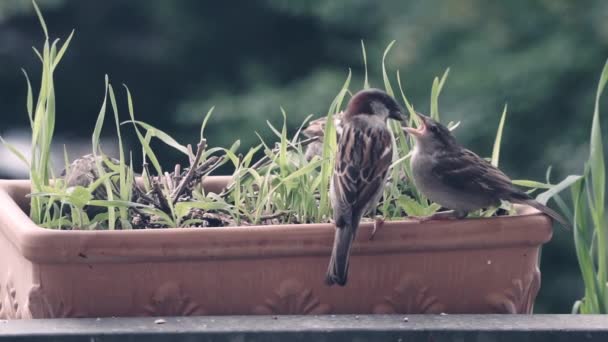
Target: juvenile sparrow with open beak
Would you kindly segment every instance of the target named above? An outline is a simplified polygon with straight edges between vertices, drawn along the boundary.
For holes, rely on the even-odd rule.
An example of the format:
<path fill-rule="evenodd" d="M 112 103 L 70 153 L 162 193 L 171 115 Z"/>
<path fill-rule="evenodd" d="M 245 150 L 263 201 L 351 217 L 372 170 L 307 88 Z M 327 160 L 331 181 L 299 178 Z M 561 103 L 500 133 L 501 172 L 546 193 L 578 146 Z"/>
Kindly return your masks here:
<path fill-rule="evenodd" d="M 514 186 L 510 178 L 489 162 L 459 144 L 448 128 L 428 117 L 417 113 L 417 117 L 420 124 L 417 129 L 409 127 L 403 129 L 415 139 L 415 147 L 411 158 L 412 178 L 417 189 L 429 199 L 452 211 L 439 213 L 423 218 L 423 220 L 447 218 L 464 218 L 469 212 L 484 208 L 500 205 L 501 200 L 529 205 L 546 214 L 557 221 L 565 227 L 570 227 L 569 223 L 558 213 L 533 199 L 526 193 Z"/>
<path fill-rule="evenodd" d="M 336 284 L 344 286 L 347 280 L 350 250 L 362 216 L 369 211 L 374 209 L 382 195 L 393 154 L 391 136 L 387 123 L 387 119 L 403 120 L 401 108 L 392 97 L 379 89 L 367 89 L 359 92 L 352 97 L 342 118 L 342 133 L 339 137 L 333 175 L 330 186 L 330 197 L 334 213 L 333 217 L 336 227 L 333 249 L 326 276 L 326 284 L 331 285 Z"/>

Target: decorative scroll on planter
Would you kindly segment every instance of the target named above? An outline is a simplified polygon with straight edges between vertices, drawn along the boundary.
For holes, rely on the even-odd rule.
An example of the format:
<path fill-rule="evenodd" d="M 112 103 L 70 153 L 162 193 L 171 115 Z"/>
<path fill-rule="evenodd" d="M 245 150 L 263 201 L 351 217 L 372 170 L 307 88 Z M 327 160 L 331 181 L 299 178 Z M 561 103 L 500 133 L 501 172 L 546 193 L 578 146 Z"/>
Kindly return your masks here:
<path fill-rule="evenodd" d="M 0 285 L 0 319 L 21 318 L 19 304 L 17 298 L 17 290 L 13 284 L 10 274 L 9 274 L 5 283 Z"/>
<path fill-rule="evenodd" d="M 190 316 L 205 315 L 206 313 L 199 304 L 195 302 L 188 296 L 183 293 L 178 283 L 172 282 L 168 282 L 161 285 L 154 293 L 151 297 L 149 302 L 145 307 L 145 315 L 154 316 Z"/>
<path fill-rule="evenodd" d="M 374 306 L 373 312 L 379 314 L 436 314 L 444 312 L 444 306 L 439 302 L 437 297 L 431 294 L 428 286 L 425 286 L 421 278 L 415 275 L 407 274 L 402 277 L 399 283 L 394 289 L 390 295 L 385 297 L 383 302 Z"/>
<path fill-rule="evenodd" d="M 492 309 L 496 313 L 505 313 L 509 314 L 524 313 L 531 313 L 535 298 L 540 288 L 540 271 L 538 270 L 523 278 L 513 279 L 511 286 L 498 293 L 493 293 L 487 296 L 487 301 Z"/>
<path fill-rule="evenodd" d="M 266 299 L 264 304 L 254 307 L 253 314 L 289 314 L 293 315 L 312 314 L 326 314 L 331 312 L 331 305 L 321 303 L 319 299 L 313 295 L 312 290 L 303 286 L 300 282 L 294 279 L 289 279 L 280 283 L 278 289 L 272 294 L 270 298 Z"/>
<path fill-rule="evenodd" d="M 34 285 L 29 292 L 28 298 L 27 313 L 24 312 L 23 318 L 34 318 L 38 317 L 53 318 L 63 318 L 84 317 L 85 315 L 81 312 L 77 312 L 69 301 L 63 299 L 56 296 L 51 296 L 45 293 L 40 285 Z"/>

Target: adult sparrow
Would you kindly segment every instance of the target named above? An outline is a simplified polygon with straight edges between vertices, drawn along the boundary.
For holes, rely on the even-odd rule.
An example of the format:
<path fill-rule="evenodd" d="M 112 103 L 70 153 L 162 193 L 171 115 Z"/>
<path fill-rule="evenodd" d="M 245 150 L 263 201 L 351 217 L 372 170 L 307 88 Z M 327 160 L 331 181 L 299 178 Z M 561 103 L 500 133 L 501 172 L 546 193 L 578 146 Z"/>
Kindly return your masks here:
<path fill-rule="evenodd" d="M 333 216 L 336 228 L 332 253 L 326 276 L 326 284 L 330 285 L 337 284 L 342 286 L 346 285 L 350 250 L 362 216 L 367 212 L 374 209 L 378 201 L 382 195 L 393 153 L 391 137 L 386 121 L 390 118 L 401 121 L 403 117 L 401 109 L 394 99 L 383 91 L 376 89 L 367 89 L 359 92 L 352 97 L 342 118 L 342 132 L 339 138 L 336 155 L 333 174 L 330 185 L 330 197 L 333 209 Z"/>
<path fill-rule="evenodd" d="M 439 213 L 421 219 L 424 220 L 446 218 L 464 218 L 468 212 L 483 208 L 500 205 L 501 200 L 529 205 L 550 216 L 565 227 L 569 227 L 568 222 L 558 213 L 533 199 L 526 193 L 514 186 L 510 178 L 489 162 L 459 144 L 447 127 L 424 115 L 416 113 L 420 123 L 417 129 L 409 127 L 403 128 L 415 139 L 415 145 L 411 159 L 412 177 L 416 188 L 425 196 L 431 200 L 452 211 Z"/>

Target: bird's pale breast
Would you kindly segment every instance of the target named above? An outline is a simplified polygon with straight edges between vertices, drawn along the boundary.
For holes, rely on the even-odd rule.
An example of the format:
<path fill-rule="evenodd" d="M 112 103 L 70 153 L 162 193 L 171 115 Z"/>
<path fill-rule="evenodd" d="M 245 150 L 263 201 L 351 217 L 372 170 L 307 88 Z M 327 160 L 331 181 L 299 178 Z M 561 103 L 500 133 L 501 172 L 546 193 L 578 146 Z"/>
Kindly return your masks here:
<path fill-rule="evenodd" d="M 492 200 L 481 194 L 477 194 L 461 191 L 443 183 L 432 170 L 439 161 L 433 154 L 420 153 L 416 147 L 412 155 L 411 162 L 413 180 L 416 187 L 423 195 L 432 201 L 441 205 L 442 207 L 459 211 L 468 212 L 492 205 Z"/>

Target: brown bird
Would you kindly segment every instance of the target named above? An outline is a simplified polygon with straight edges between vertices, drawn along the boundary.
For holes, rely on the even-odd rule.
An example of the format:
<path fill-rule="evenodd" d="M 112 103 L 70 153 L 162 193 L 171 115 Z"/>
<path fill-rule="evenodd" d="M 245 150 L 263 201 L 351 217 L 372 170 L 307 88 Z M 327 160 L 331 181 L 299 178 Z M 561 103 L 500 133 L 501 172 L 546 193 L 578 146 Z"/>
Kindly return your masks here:
<path fill-rule="evenodd" d="M 342 118 L 342 132 L 339 138 L 333 173 L 330 188 L 330 196 L 334 213 L 333 215 L 336 228 L 332 253 L 326 276 L 326 284 L 330 285 L 337 284 L 342 286 L 346 285 L 350 250 L 362 216 L 367 212 L 373 210 L 382 195 L 393 153 L 391 137 L 386 121 L 390 118 L 401 121 L 403 117 L 401 109 L 394 99 L 383 91 L 376 89 L 367 89 L 359 92 L 352 97 Z"/>
<path fill-rule="evenodd" d="M 415 147 L 411 158 L 412 178 L 417 189 L 425 196 L 431 200 L 452 211 L 438 213 L 420 219 L 425 220 L 447 218 L 464 218 L 469 212 L 484 208 L 500 205 L 501 200 L 529 205 L 550 216 L 565 227 L 570 227 L 569 223 L 558 213 L 533 199 L 526 193 L 514 186 L 510 178 L 489 162 L 459 144 L 447 127 L 424 115 L 417 113 L 420 124 L 417 129 L 409 127 L 403 128 L 415 139 Z"/>
<path fill-rule="evenodd" d="M 325 116 L 309 122 L 309 125 L 302 132 L 306 137 L 311 138 L 315 137 L 320 138 L 316 141 L 314 141 L 308 145 L 305 152 L 305 156 L 308 161 L 312 160 L 313 156 L 322 156 L 324 136 L 327 118 L 328 117 Z M 343 130 L 342 123 L 343 111 L 333 115 L 334 125 L 336 129 L 336 135 L 338 140 Z"/>

